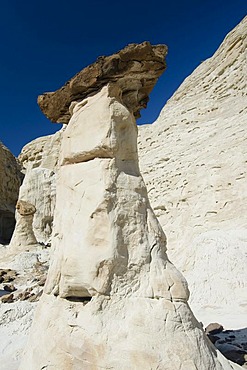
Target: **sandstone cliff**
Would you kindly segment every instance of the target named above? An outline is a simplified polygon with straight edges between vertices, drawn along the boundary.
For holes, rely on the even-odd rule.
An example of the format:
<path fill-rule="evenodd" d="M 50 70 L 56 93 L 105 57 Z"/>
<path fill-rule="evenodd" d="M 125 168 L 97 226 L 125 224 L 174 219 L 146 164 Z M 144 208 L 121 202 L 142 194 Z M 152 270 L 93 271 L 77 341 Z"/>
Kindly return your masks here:
<path fill-rule="evenodd" d="M 226 325 L 239 326 L 244 325 L 243 319 L 246 315 L 247 291 L 246 255 L 247 251 L 247 226 L 246 222 L 247 202 L 246 174 L 247 170 L 247 133 L 246 129 L 247 107 L 247 90 L 246 86 L 247 64 L 246 40 L 247 28 L 247 16 L 225 39 L 220 47 L 212 57 L 201 64 L 183 83 L 163 109 L 157 121 L 151 126 L 143 126 L 139 128 L 139 146 L 140 164 L 152 206 L 168 237 L 168 253 L 172 260 L 182 271 L 189 282 L 192 306 L 200 320 L 207 321 L 209 317 L 221 320 L 224 312 Z"/>
<path fill-rule="evenodd" d="M 5 244 L 9 242 L 13 232 L 15 225 L 15 207 L 18 197 L 19 189 L 22 179 L 21 169 L 19 164 L 15 158 L 9 150 L 0 142 L 0 243 Z"/>

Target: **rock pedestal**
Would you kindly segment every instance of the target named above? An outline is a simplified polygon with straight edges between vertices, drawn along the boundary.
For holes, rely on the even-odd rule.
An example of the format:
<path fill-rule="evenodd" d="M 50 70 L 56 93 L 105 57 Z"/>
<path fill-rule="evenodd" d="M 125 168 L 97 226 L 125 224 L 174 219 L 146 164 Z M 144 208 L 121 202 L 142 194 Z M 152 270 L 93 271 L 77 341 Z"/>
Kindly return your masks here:
<path fill-rule="evenodd" d="M 209 370 L 233 369 L 230 364 L 222 366 L 187 304 L 189 294 L 186 281 L 166 257 L 166 238 L 150 206 L 145 185 L 139 171 L 136 141 L 137 129 L 133 113 L 129 111 L 123 103 L 120 87 L 109 84 L 93 96 L 73 105 L 72 116 L 63 136 L 57 185 L 57 196 L 52 243 L 53 258 L 44 292 L 38 307 L 29 341 L 20 368 L 22 370 L 47 369 L 71 370 L 116 369 Z"/>
<path fill-rule="evenodd" d="M 36 210 L 35 206 L 28 202 L 21 200 L 19 200 L 16 205 L 16 224 L 14 232 L 11 240 L 10 247 L 11 247 L 17 250 L 24 250 L 30 246 L 37 244 L 37 241 L 33 231 L 33 220 Z"/>

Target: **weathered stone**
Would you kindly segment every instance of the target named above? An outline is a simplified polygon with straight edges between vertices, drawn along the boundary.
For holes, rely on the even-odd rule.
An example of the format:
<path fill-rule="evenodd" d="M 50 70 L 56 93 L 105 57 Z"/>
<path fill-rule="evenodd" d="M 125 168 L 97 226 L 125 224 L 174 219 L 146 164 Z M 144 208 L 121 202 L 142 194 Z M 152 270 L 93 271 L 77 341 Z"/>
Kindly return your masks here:
<path fill-rule="evenodd" d="M 0 275 L 1 277 L 12 271 L 11 269 L 0 269 Z"/>
<path fill-rule="evenodd" d="M 42 296 L 43 290 L 40 290 L 39 292 L 35 294 L 33 292 L 28 299 L 29 302 L 35 302 L 39 301 L 40 297 Z"/>
<path fill-rule="evenodd" d="M 0 283 L 7 283 L 12 281 L 15 280 L 16 276 L 17 276 L 17 272 L 15 270 L 9 269 L 0 269 Z"/>
<path fill-rule="evenodd" d="M 205 333 L 207 334 L 214 335 L 219 333 L 223 331 L 223 329 L 224 329 L 222 325 L 217 323 L 210 323 L 205 329 Z"/>
<path fill-rule="evenodd" d="M 38 103 L 42 111 L 52 122 L 67 123 L 71 117 L 70 104 L 75 101 L 80 101 L 100 91 L 102 87 L 108 83 L 115 83 L 121 88 L 123 104 L 133 113 L 135 117 L 139 117 L 141 108 L 145 108 L 149 99 L 148 97 L 159 77 L 164 72 L 166 65 L 164 59 L 167 53 L 167 47 L 164 45 L 157 45 L 153 46 L 148 42 L 144 42 L 140 44 L 131 44 L 126 47 L 117 53 L 110 56 L 103 56 L 97 59 L 95 63 L 85 68 L 70 80 L 61 88 L 55 92 L 50 92 L 39 96 Z"/>
<path fill-rule="evenodd" d="M 16 159 L 8 149 L 0 142 L 0 244 L 8 244 L 11 238 L 15 225 L 15 208 L 16 202 L 18 198 L 19 189 L 23 177 L 20 166 Z"/>
<path fill-rule="evenodd" d="M 17 210 L 16 215 L 16 224 L 14 232 L 11 240 L 10 247 L 12 249 L 20 250 L 22 249 L 24 250 L 30 246 L 37 244 L 37 241 L 33 231 L 33 220 L 36 209 L 34 205 L 26 201 L 18 200 L 16 207 Z"/>
<path fill-rule="evenodd" d="M 20 189 L 19 199 L 24 200 L 34 205 L 36 209 L 36 211 L 33 217 L 32 228 L 34 234 L 37 241 L 45 244 L 46 246 L 50 241 L 52 228 L 56 194 L 56 175 L 62 134 L 63 130 L 59 130 L 56 134 L 39 138 L 26 145 L 22 150 L 18 158 L 22 165 L 25 172 L 25 177 L 22 185 Z M 21 240 L 25 245 L 25 239 Z"/>
<path fill-rule="evenodd" d="M 10 303 L 14 302 L 14 297 L 13 293 L 5 295 L 4 295 L 1 297 L 0 298 L 1 302 L 4 303 Z"/>
<path fill-rule="evenodd" d="M 28 299 L 35 294 L 32 293 L 33 288 L 32 287 L 28 287 L 30 288 L 27 288 L 23 291 L 18 294 L 17 299 L 19 299 L 21 301 L 27 300 Z"/>
<path fill-rule="evenodd" d="M 38 282 L 39 287 L 40 286 L 44 286 L 46 281 L 46 276 L 42 276 Z"/>
<path fill-rule="evenodd" d="M 19 192 L 19 199 L 17 203 L 16 224 L 10 245 L 10 250 L 24 250 L 38 242 L 47 245 L 50 241 L 52 230 L 53 216 L 55 204 L 56 188 L 56 172 L 58 164 L 58 157 L 60 149 L 62 130 L 56 133 L 56 134 L 39 138 L 26 145 L 22 150 L 18 158 L 23 167 L 25 173 L 25 177 Z"/>
<path fill-rule="evenodd" d="M 247 250 L 247 226 L 246 222 L 247 206 L 247 136 L 246 132 L 247 112 L 246 96 L 247 54 L 247 16 L 226 37 L 214 55 L 199 65 L 196 69 L 181 85 L 163 109 L 155 124 L 139 126 L 139 146 L 140 166 L 148 191 L 151 204 L 159 221 L 166 231 L 168 240 L 168 256 L 186 277 L 191 291 L 190 304 L 197 318 L 205 323 L 224 320 L 224 325 L 240 327 L 246 322 L 247 282 L 246 256 Z"/>
<path fill-rule="evenodd" d="M 21 216 L 27 216 L 34 215 L 34 214 L 36 211 L 36 209 L 34 205 L 26 201 L 20 200 L 19 200 L 16 205 L 16 208 L 18 212 Z"/>
<path fill-rule="evenodd" d="M 95 95 L 74 106 L 72 118 L 64 133 L 60 157 L 61 167 L 58 174 L 56 210 L 52 243 L 53 257 L 46 284 L 34 320 L 33 327 L 20 369 L 30 370 L 35 368 L 74 369 L 149 369 L 176 370 L 180 369 L 221 370 L 233 369 L 228 362 L 223 366 L 212 349 L 200 325 L 194 317 L 187 303 L 189 294 L 186 281 L 166 257 L 166 238 L 149 204 L 146 188 L 139 171 L 136 140 L 137 134 L 135 119 L 122 102 L 120 89 L 115 86 L 108 85 Z"/>
<path fill-rule="evenodd" d="M 16 291 L 16 289 L 14 285 L 12 284 L 7 284 L 9 285 L 4 285 L 3 288 L 5 291 L 12 292 Z"/>

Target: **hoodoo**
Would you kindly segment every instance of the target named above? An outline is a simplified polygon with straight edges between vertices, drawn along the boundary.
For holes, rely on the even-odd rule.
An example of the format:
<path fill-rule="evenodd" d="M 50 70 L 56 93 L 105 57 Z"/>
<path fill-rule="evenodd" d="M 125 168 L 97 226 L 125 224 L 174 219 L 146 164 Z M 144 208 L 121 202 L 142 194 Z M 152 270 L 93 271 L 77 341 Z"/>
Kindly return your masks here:
<path fill-rule="evenodd" d="M 46 369 L 73 370 L 113 369 L 210 370 L 225 370 L 234 368 L 226 360 L 222 359 L 212 348 L 204 334 L 200 324 L 195 319 L 187 303 L 189 294 L 187 284 L 183 277 L 166 257 L 166 238 L 150 206 L 145 185 L 139 170 L 137 148 L 137 129 L 135 118 L 159 76 L 165 68 L 164 59 L 166 52 L 166 46 L 151 46 L 148 42 L 138 45 L 132 45 L 112 57 L 102 58 L 81 72 L 56 93 L 49 94 L 39 99 L 42 108 L 51 119 L 62 122 L 70 119 L 62 137 L 57 184 L 57 194 L 52 241 L 53 256 L 44 292 L 37 309 L 29 339 L 20 368 L 22 370 Z M 84 89 L 87 80 L 85 76 L 90 71 L 93 81 Z M 110 72 L 98 74 L 98 70 L 108 70 L 106 61 L 115 61 L 108 64 Z"/>

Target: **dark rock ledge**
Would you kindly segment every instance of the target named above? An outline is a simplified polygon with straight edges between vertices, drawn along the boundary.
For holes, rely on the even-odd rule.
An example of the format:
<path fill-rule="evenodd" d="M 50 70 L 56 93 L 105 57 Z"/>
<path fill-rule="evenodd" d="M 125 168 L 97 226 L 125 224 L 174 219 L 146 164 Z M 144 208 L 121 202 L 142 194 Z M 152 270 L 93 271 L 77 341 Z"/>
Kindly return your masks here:
<path fill-rule="evenodd" d="M 42 111 L 51 122 L 64 123 L 68 123 L 71 116 L 69 108 L 72 101 L 80 101 L 96 93 L 105 85 L 109 83 L 116 83 L 122 89 L 122 99 L 127 108 L 132 112 L 136 118 L 140 117 L 140 110 L 146 107 L 149 97 L 148 97 L 159 77 L 164 71 L 166 67 L 165 58 L 168 48 L 164 45 L 152 45 L 148 42 L 144 42 L 140 44 L 130 44 L 120 51 L 110 56 L 103 56 L 98 58 L 96 62 L 83 69 L 72 78 L 61 88 L 54 92 L 45 93 L 38 97 L 38 103 Z"/>

